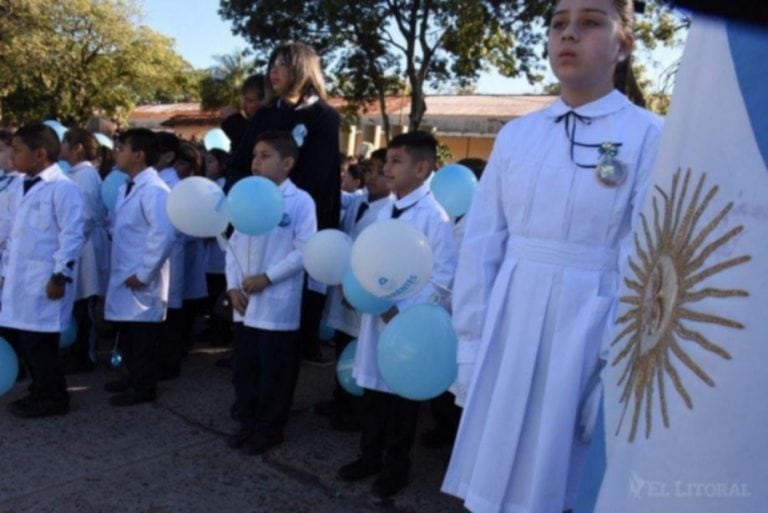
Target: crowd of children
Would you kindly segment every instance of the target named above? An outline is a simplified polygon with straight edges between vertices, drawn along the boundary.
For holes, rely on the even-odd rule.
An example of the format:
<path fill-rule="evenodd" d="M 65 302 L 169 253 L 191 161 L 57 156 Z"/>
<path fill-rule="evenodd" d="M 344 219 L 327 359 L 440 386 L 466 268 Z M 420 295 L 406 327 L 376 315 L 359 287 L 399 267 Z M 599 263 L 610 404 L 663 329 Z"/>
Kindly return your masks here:
<path fill-rule="evenodd" d="M 641 205 L 661 123 L 613 88 L 616 73 L 628 64 L 632 46 L 632 2 L 621 0 L 557 0 L 549 30 L 549 56 L 563 94 L 550 108 L 507 124 L 500 134 L 469 214 L 451 219 L 431 194 L 426 181 L 438 167 L 436 139 L 419 130 L 399 135 L 357 163 L 338 155 L 339 115 L 327 104 L 318 55 L 307 45 L 286 42 L 270 55 L 266 78 L 249 79 L 242 90 L 248 112 L 227 117 L 227 124 L 239 127 L 231 157 L 221 150 L 204 152 L 170 134 L 131 128 L 118 136 L 114 165 L 129 176 L 109 216 L 98 196 L 99 176 L 94 159 L 110 160 L 87 131 L 72 127 L 60 145 L 54 132 L 44 125 L 27 125 L 12 135 L 0 133 L 0 167 L 11 171 L 0 179 L 0 241 L 3 284 L 0 325 L 31 373 L 30 394 L 7 405 L 19 418 L 66 414 L 69 403 L 63 371 L 91 370 L 94 360 L 91 323 L 100 297 L 104 302 L 104 318 L 116 326 L 127 373 L 106 385 L 112 406 L 128 406 L 155 400 L 157 380 L 177 377 L 190 342 L 193 322 L 204 309 L 212 313 L 207 336 L 220 344 L 233 340 L 234 415 L 241 427 L 226 443 L 249 454 L 260 454 L 281 443 L 302 358 L 318 360 L 317 331 L 321 320 L 334 330 L 337 355 L 355 338 L 358 342 L 353 375 L 365 392 L 358 399 L 336 384 L 332 399 L 317 404 L 316 413 L 329 416 L 334 429 L 361 431 L 359 457 L 338 469 L 340 479 L 352 481 L 376 475 L 371 492 L 380 499 L 390 497 L 408 484 L 419 403 L 393 394 L 378 372 L 375 352 L 385 324 L 410 305 L 432 301 L 451 311 L 460 343 L 458 357 L 459 379 L 449 392 L 430 402 L 436 426 L 422 440 L 428 447 L 455 444 L 443 490 L 462 497 L 473 511 L 561 512 L 571 507 L 585 448 L 575 428 L 589 378 L 599 370 L 599 349 L 616 289 L 618 248 L 628 240 L 632 212 Z M 380 315 L 360 314 L 347 303 L 339 287 L 325 287 L 304 276 L 302 247 L 318 229 L 338 226 L 354 239 L 374 221 L 395 217 L 423 233 L 435 258 L 428 285 Z M 283 195 L 285 210 L 278 227 L 262 236 L 231 232 L 225 253 L 217 243 L 181 235 L 170 223 L 165 207 L 169 192 L 180 180 L 201 172 L 227 190 L 239 179 L 252 174 L 272 180 Z M 82 329 L 63 366 L 59 361 L 58 338 L 73 313 Z M 480 178 L 485 162 L 470 159 L 465 162 Z M 61 157 L 72 166 L 67 177 L 55 162 Z"/>

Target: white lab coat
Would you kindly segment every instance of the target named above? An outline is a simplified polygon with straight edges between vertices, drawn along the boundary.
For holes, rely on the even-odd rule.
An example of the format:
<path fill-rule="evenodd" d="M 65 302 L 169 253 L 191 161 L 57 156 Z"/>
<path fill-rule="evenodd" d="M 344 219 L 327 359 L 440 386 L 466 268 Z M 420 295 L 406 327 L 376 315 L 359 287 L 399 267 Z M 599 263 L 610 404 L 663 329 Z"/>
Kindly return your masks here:
<path fill-rule="evenodd" d="M 185 257 L 184 253 L 185 243 L 185 235 L 174 228 L 176 234 L 174 243 L 169 258 L 169 267 L 170 279 L 168 303 L 168 308 L 177 309 L 181 309 L 184 296 L 184 275 Z M 158 176 L 165 182 L 167 186 L 171 189 L 180 181 L 177 171 L 174 167 L 168 167 L 158 172 Z"/>
<path fill-rule="evenodd" d="M 83 200 L 77 186 L 65 176 L 56 163 L 39 173 L 41 181 L 33 186 L 24 195 L 22 178 L 16 179 L 9 189 L 11 204 L 15 214 L 8 237 L 4 254 L 2 304 L 0 311 L 0 325 L 21 330 L 52 333 L 64 330 L 70 323 L 75 290 L 72 283 L 65 285 L 65 296 L 58 300 L 47 299 L 46 286 L 53 274 L 60 273 L 74 279 L 75 266 L 84 242 Z"/>
<path fill-rule="evenodd" d="M 446 306 L 456 266 L 456 253 L 453 240 L 451 219 L 429 191 L 428 185 L 424 184 L 409 194 L 393 203 L 398 208 L 403 209 L 411 206 L 400 215 L 399 219 L 412 225 L 425 235 L 433 253 L 434 262 L 430 281 L 414 295 L 398 301 L 394 304 L 401 312 L 410 306 L 423 303 L 437 303 Z M 379 374 L 377 360 L 377 348 L 380 335 L 386 325 L 378 315 L 362 314 L 357 348 L 353 370 L 353 376 L 360 387 L 386 392 L 392 392 Z M 391 219 L 392 208 L 379 210 L 378 220 Z"/>
<path fill-rule="evenodd" d="M 4 171 L 0 177 L 0 276 L 2 276 L 2 262 L 15 214 L 14 187 L 12 187 L 17 180 L 23 180 L 23 174 L 13 171 Z"/>
<path fill-rule="evenodd" d="M 298 330 L 300 321 L 300 310 L 304 276 L 302 251 L 305 244 L 317 230 L 317 226 L 314 202 L 309 194 L 298 188 L 287 178 L 279 187 L 283 195 L 285 212 L 280 225 L 264 235 L 250 236 L 235 231 L 229 240 L 226 258 L 226 268 L 227 290 L 240 289 L 244 278 L 265 272 L 272 283 L 259 293 L 249 295 L 245 317 L 234 311 L 234 322 L 242 322 L 248 327 L 277 331 Z"/>
<path fill-rule="evenodd" d="M 325 320 L 324 324 L 333 329 L 341 331 L 355 338 L 359 335 L 361 316 L 359 311 L 342 304 L 343 294 L 342 287 L 340 285 L 328 287 L 326 305 L 324 314 Z M 354 199 L 348 205 L 340 228 L 354 240 L 368 226 L 377 220 L 380 211 L 390 209 L 395 197 L 391 195 L 369 203 L 360 220 L 356 222 L 358 212 L 362 204 L 367 202 L 367 193 L 363 195 L 354 195 Z"/>
<path fill-rule="evenodd" d="M 465 499 L 465 506 L 474 512 L 559 513 L 572 506 L 587 445 L 576 437 L 577 415 L 589 378 L 596 369 L 602 334 L 606 326 L 610 304 L 616 299 L 619 244 L 630 243 L 630 214 L 642 204 L 662 126 L 658 117 L 631 104 L 623 95 L 615 91 L 575 111 L 593 119 L 588 124 L 574 119 L 576 141 L 584 144 L 621 143 L 617 157 L 627 165 L 630 175 L 619 187 L 609 187 L 597 182 L 594 169 L 579 168 L 574 162 L 590 165 L 598 162 L 598 148 L 574 147 L 573 161 L 564 122 L 556 119 L 571 109 L 561 100 L 543 110 L 508 123 L 499 134 L 466 221 L 453 296 L 454 325 L 459 337 L 459 390 L 467 391 L 464 413 L 442 490 Z"/>
<path fill-rule="evenodd" d="M 135 184 L 126 198 L 126 184 L 120 187 L 115 210 L 111 259 L 111 274 L 105 304 L 105 319 L 115 321 L 160 322 L 165 319 L 168 300 L 169 274 L 168 256 L 176 237 L 176 231 L 171 224 L 166 211 L 166 205 L 169 188 L 159 177 L 155 169 L 148 167 L 134 178 Z M 134 274 L 146 286 L 136 292 L 125 285 L 125 281 Z"/>
<path fill-rule="evenodd" d="M 108 279 L 109 259 L 109 244 L 106 229 L 107 210 L 101 198 L 101 179 L 96 169 L 87 160 L 77 164 L 71 168 L 68 177 L 77 184 L 82 194 L 84 203 L 85 231 L 85 240 L 78 264 L 75 291 L 75 300 L 98 295 L 104 295 Z"/>

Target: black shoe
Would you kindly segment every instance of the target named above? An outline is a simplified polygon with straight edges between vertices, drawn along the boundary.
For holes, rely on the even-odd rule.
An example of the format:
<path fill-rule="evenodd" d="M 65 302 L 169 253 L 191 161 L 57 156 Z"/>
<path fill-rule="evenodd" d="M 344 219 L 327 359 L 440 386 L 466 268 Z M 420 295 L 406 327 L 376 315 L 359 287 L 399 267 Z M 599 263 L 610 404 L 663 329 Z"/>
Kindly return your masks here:
<path fill-rule="evenodd" d="M 242 452 L 249 455 L 259 455 L 276 446 L 283 442 L 283 434 L 273 435 L 268 435 L 256 432 L 244 442 L 241 448 Z"/>
<path fill-rule="evenodd" d="M 51 416 L 58 416 L 67 414 L 69 411 L 69 398 L 54 399 L 31 398 L 26 401 L 27 397 L 7 405 L 8 412 L 13 415 L 20 418 L 37 418 Z"/>
<path fill-rule="evenodd" d="M 231 355 L 227 357 L 221 358 L 217 360 L 216 359 L 215 366 L 221 368 L 226 368 L 231 369 L 232 367 L 232 360 Z"/>
<path fill-rule="evenodd" d="M 426 448 L 435 449 L 452 446 L 455 438 L 455 434 L 449 434 L 444 431 L 445 430 L 433 429 L 423 433 L 420 441 L 421 445 Z"/>
<path fill-rule="evenodd" d="M 12 409 L 22 408 L 26 407 L 29 403 L 34 401 L 36 399 L 36 395 L 30 390 L 28 394 L 21 398 L 13 401 L 6 405 L 6 409 L 9 411 Z"/>
<path fill-rule="evenodd" d="M 62 371 L 65 375 L 78 374 L 89 373 L 94 371 L 96 364 L 89 359 L 86 358 L 85 360 L 79 360 L 71 359 L 65 362 L 62 366 Z"/>
<path fill-rule="evenodd" d="M 382 464 L 380 459 L 362 458 L 362 457 L 341 467 L 338 471 L 338 476 L 345 481 L 356 481 L 380 473 L 382 469 Z"/>
<path fill-rule="evenodd" d="M 373 482 L 371 491 L 375 498 L 383 501 L 388 499 L 404 488 L 408 483 L 408 476 L 404 473 L 400 473 L 384 472 Z"/>
<path fill-rule="evenodd" d="M 158 373 L 157 376 L 158 381 L 164 381 L 176 379 L 180 376 L 180 365 L 175 367 L 169 367 L 161 368 Z"/>
<path fill-rule="evenodd" d="M 302 358 L 302 363 L 312 366 L 321 367 L 327 367 L 335 364 L 335 360 L 327 358 L 323 356 L 319 353 L 311 356 L 306 356 Z"/>
<path fill-rule="evenodd" d="M 122 393 L 127 391 L 130 387 L 130 381 L 126 378 L 119 379 L 107 382 L 104 386 L 105 391 L 111 393 Z"/>
<path fill-rule="evenodd" d="M 246 441 L 254 434 L 253 430 L 247 429 L 242 429 L 237 432 L 228 436 L 226 442 L 227 446 L 231 448 L 236 449 L 241 448 Z"/>
<path fill-rule="evenodd" d="M 239 407 L 237 402 L 236 402 L 231 405 L 230 410 L 230 418 L 235 421 L 239 422 L 240 420 L 240 414 Z"/>
<path fill-rule="evenodd" d="M 141 403 L 154 402 L 156 398 L 156 394 L 153 392 L 138 393 L 134 390 L 130 390 L 113 396 L 109 399 L 109 405 L 117 407 L 123 407 L 136 405 Z"/>
<path fill-rule="evenodd" d="M 331 416 L 330 423 L 333 429 L 340 432 L 354 432 L 361 431 L 362 427 L 359 419 L 357 415 L 352 413 L 342 413 Z"/>

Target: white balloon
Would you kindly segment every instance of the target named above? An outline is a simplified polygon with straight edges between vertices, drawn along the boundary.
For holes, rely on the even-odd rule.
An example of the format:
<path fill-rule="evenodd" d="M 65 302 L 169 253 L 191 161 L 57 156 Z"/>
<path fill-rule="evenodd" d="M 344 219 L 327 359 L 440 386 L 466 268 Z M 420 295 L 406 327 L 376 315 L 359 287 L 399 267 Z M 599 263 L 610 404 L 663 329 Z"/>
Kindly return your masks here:
<path fill-rule="evenodd" d="M 429 281 L 433 265 L 433 254 L 426 238 L 419 230 L 402 220 L 390 219 L 376 222 L 365 229 L 357 238 L 352 248 L 351 257 L 351 267 L 359 283 L 369 292 L 377 297 L 393 300 L 405 298 L 415 293 Z"/>
<path fill-rule="evenodd" d="M 206 150 L 209 151 L 213 149 L 220 149 L 228 153 L 231 149 L 231 143 L 229 138 L 221 128 L 215 128 L 210 130 L 205 134 L 203 142 Z"/>
<path fill-rule="evenodd" d="M 303 249 L 304 259 L 304 266 L 311 277 L 320 282 L 329 285 L 337 285 L 342 283 L 344 276 L 350 265 L 350 257 L 353 241 L 346 233 L 335 229 L 325 229 L 318 232 L 310 238 Z"/>
<path fill-rule="evenodd" d="M 203 177 L 194 176 L 183 179 L 175 185 L 168 196 L 167 205 L 167 212 L 172 223 L 179 231 L 194 237 L 214 237 L 224 232 L 228 223 L 225 207 L 226 200 L 223 191 L 215 182 Z"/>

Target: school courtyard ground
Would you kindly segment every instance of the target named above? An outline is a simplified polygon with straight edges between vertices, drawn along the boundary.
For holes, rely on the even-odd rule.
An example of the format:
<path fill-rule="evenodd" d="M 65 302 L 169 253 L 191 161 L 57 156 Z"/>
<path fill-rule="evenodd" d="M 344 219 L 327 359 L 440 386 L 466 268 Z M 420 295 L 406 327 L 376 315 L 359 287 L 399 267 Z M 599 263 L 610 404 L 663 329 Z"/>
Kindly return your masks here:
<path fill-rule="evenodd" d="M 73 404 L 67 416 L 30 420 L 13 418 L 5 412 L 5 404 L 25 394 L 28 382 L 22 382 L 0 399 L 0 513 L 83 513 L 260 512 L 283 513 L 389 512 L 450 513 L 463 511 L 460 501 L 438 492 L 450 453 L 448 449 L 426 449 L 417 444 L 414 450 L 411 484 L 387 504 L 376 504 L 369 492 L 372 478 L 350 484 L 336 479 L 337 468 L 357 456 L 359 434 L 332 431 L 327 419 L 311 412 L 315 402 L 331 397 L 334 368 L 303 365 L 284 444 L 261 456 L 248 456 L 225 446 L 225 437 L 238 427 L 228 414 L 233 395 L 229 371 L 214 365 L 224 350 L 200 344 L 193 348 L 177 381 L 161 383 L 157 403 L 124 408 L 110 408 L 103 384 L 115 375 L 102 361 L 94 373 L 67 377 Z M 431 427 L 427 407 L 423 407 L 419 433 Z"/>

